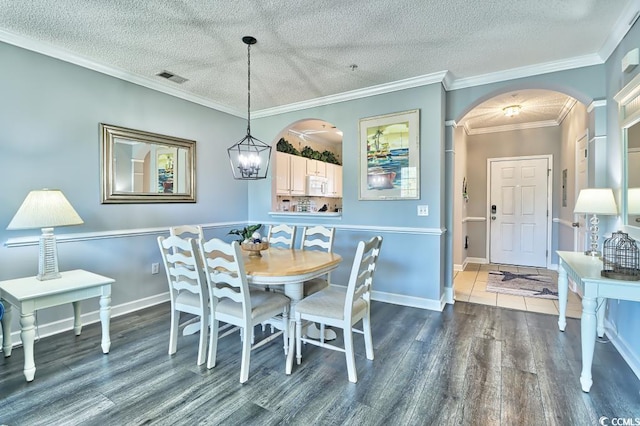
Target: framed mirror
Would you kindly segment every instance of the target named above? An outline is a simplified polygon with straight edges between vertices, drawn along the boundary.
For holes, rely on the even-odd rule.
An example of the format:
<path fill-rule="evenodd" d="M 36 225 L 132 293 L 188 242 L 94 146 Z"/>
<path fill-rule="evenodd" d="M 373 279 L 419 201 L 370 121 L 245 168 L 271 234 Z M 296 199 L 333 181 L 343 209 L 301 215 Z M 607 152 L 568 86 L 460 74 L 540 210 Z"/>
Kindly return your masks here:
<path fill-rule="evenodd" d="M 100 123 L 101 160 L 101 203 L 180 203 L 195 202 L 195 141 Z"/>
<path fill-rule="evenodd" d="M 625 230 L 633 239 L 640 239 L 640 75 L 638 75 L 613 98 L 619 103 L 621 134 L 622 132 L 622 182 L 621 189 L 622 207 L 621 214 Z"/>

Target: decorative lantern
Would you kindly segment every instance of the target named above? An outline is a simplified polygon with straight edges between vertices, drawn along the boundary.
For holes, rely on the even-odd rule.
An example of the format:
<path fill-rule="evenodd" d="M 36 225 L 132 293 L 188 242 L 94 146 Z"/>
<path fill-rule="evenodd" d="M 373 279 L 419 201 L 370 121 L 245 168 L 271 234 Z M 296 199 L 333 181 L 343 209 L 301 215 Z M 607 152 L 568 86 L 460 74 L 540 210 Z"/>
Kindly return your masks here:
<path fill-rule="evenodd" d="M 629 237 L 627 233 L 620 231 L 613 233 L 611 237 L 605 240 L 603 247 L 603 268 L 601 275 L 608 278 L 631 281 L 640 280 L 640 262 L 639 249 L 635 240 Z"/>

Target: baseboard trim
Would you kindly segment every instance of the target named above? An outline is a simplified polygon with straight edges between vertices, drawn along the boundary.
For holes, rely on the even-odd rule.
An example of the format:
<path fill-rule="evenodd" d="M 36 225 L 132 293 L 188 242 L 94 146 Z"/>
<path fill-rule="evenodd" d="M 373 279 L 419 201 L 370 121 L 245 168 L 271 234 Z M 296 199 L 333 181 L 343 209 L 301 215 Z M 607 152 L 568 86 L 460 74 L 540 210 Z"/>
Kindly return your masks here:
<path fill-rule="evenodd" d="M 607 319 L 605 322 L 605 331 L 607 336 L 613 345 L 618 351 L 622 357 L 632 370 L 639 380 L 640 378 L 640 358 L 634 352 L 626 341 L 617 334 L 615 326 Z"/>
<path fill-rule="evenodd" d="M 444 289 L 444 293 L 443 297 L 446 304 L 455 304 L 454 289 L 454 287 L 445 287 Z"/>
<path fill-rule="evenodd" d="M 113 318 L 170 301 L 169 293 L 165 292 L 154 296 L 118 305 L 111 308 L 111 318 Z M 42 338 L 65 332 L 72 332 L 73 328 L 74 318 L 70 317 L 68 318 L 38 326 L 37 331 L 37 337 Z M 93 311 L 81 315 L 81 319 L 83 326 L 95 323 L 100 322 L 99 311 Z M 12 347 L 22 346 L 22 342 L 20 338 L 20 329 L 11 333 Z M 13 314 L 12 323 L 16 322 L 15 313 L 19 309 L 13 308 Z M 2 346 L 3 336 L 0 336 L 0 349 Z"/>
<path fill-rule="evenodd" d="M 467 257 L 465 260 L 465 267 L 467 263 L 485 264 L 489 264 L 489 262 L 487 258 Z"/>
<path fill-rule="evenodd" d="M 441 312 L 446 304 L 445 301 L 445 294 L 443 294 L 439 300 L 421 298 L 412 296 L 408 296 L 376 291 L 372 291 L 372 300 L 404 306 L 437 311 Z"/>

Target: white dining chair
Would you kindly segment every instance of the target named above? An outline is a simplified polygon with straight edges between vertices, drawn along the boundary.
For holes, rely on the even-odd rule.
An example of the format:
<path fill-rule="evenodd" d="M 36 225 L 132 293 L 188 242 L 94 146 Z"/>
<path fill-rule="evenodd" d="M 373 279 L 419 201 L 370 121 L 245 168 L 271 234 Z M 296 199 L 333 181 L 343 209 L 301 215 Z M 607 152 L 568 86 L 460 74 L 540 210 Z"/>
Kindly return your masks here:
<path fill-rule="evenodd" d="M 204 277 L 201 261 L 195 239 L 184 239 L 174 235 L 167 238 L 160 236 L 157 240 L 161 253 L 169 287 L 171 306 L 171 319 L 169 345 L 169 355 L 175 354 L 177 350 L 178 331 L 180 322 L 180 317 L 183 312 L 197 316 L 200 320 L 198 324 L 200 333 L 197 365 L 204 364 L 206 355 L 209 320 L 208 300 L 209 296 L 208 289 Z"/>
<path fill-rule="evenodd" d="M 333 252 L 333 243 L 335 235 L 335 228 L 316 225 L 318 226 L 303 227 L 300 248 L 303 250 L 317 250 L 330 253 Z M 312 279 L 304 282 L 304 286 L 303 293 L 305 297 L 315 293 L 329 286 L 330 282 L 330 272 L 324 276 Z"/>
<path fill-rule="evenodd" d="M 370 319 L 370 296 L 374 273 L 379 256 L 382 240 L 382 236 L 377 236 L 366 242 L 362 241 L 358 244 L 347 287 L 340 288 L 335 286 L 331 286 L 305 298 L 296 304 L 295 308 L 296 330 L 296 344 L 297 364 L 301 363 L 302 342 L 345 353 L 349 381 L 355 383 L 357 379 L 353 341 L 353 331 L 364 335 L 366 357 L 370 360 L 374 359 Z M 303 336 L 303 328 L 311 322 L 324 324 L 343 330 L 344 346 L 342 347 L 324 342 L 321 332 L 320 340 L 313 339 L 307 336 Z M 362 330 L 353 327 L 362 320 Z"/>
<path fill-rule="evenodd" d="M 296 227 L 284 224 L 277 225 L 271 225 L 268 229 L 267 240 L 270 246 L 285 248 L 289 248 L 290 249 L 294 247 L 296 235 Z"/>
<path fill-rule="evenodd" d="M 282 335 L 285 347 L 288 346 L 289 311 L 290 299 L 283 294 L 261 290 L 249 289 L 245 268 L 240 246 L 236 240 L 230 244 L 215 238 L 205 242 L 200 239 L 200 253 L 202 257 L 209 294 L 211 327 L 207 368 L 213 368 L 216 364 L 218 333 L 218 322 L 222 321 L 240 327 L 243 331 L 240 383 L 248 381 L 251 349 L 256 349 Z M 246 338 L 253 335 L 254 326 L 281 314 L 281 331 L 264 338 L 260 342 L 253 344 L 253 338 Z"/>

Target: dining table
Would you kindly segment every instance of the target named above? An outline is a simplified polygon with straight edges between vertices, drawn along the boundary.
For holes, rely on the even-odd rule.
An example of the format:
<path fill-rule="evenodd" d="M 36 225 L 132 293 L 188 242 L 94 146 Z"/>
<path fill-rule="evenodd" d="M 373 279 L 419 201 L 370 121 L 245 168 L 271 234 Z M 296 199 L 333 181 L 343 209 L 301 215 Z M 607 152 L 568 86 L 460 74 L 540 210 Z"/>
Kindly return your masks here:
<path fill-rule="evenodd" d="M 271 288 L 278 286 L 283 286 L 284 294 L 291 299 L 289 327 L 289 348 L 287 352 L 286 374 L 290 374 L 292 369 L 295 347 L 295 323 L 294 318 L 295 306 L 304 296 L 304 282 L 314 278 L 320 277 L 337 268 L 342 261 L 342 257 L 335 253 L 329 253 L 321 251 L 271 247 L 260 252 L 260 256 L 250 255 L 250 252 L 243 251 L 243 258 L 249 284 L 267 286 Z"/>

